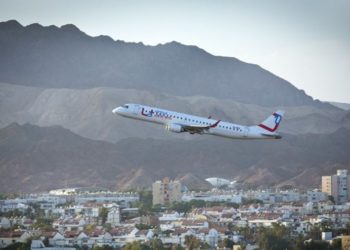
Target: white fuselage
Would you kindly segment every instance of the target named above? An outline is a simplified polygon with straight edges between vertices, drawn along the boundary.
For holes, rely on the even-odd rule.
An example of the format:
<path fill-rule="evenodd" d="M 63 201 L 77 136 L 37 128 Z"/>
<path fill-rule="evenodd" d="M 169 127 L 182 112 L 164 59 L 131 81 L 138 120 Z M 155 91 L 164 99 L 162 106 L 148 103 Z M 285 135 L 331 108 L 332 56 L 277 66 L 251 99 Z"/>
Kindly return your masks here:
<path fill-rule="evenodd" d="M 196 133 L 203 134 L 208 134 L 237 139 L 278 139 L 281 137 L 276 133 L 266 132 L 262 133 L 260 128 L 256 126 L 245 126 L 219 120 L 191 115 L 163 109 L 136 104 L 125 104 L 125 105 L 118 107 L 113 110 L 113 113 L 126 117 L 149 122 L 162 124 L 169 130 L 173 132 L 188 132 L 192 134 Z"/>

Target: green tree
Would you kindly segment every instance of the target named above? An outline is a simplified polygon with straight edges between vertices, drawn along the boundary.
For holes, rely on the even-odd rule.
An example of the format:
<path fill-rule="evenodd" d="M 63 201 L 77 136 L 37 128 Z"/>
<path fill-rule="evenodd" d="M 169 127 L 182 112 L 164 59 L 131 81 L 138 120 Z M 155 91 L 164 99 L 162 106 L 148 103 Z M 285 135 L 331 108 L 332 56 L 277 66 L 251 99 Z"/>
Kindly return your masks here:
<path fill-rule="evenodd" d="M 238 228 L 239 234 L 242 235 L 245 239 L 245 240 L 249 241 L 253 241 L 254 239 L 254 229 L 251 228 L 247 226 L 246 227 L 242 227 Z"/>
<path fill-rule="evenodd" d="M 43 218 L 45 217 L 45 213 L 43 209 L 40 208 L 40 204 L 35 203 L 31 203 L 30 206 L 32 207 L 33 213 L 34 218 Z"/>
<path fill-rule="evenodd" d="M 269 232 L 264 233 L 260 236 L 259 245 L 259 249 L 264 250 L 277 250 L 286 249 L 290 248 L 290 244 L 287 239 L 277 237 L 276 235 L 269 231 Z"/>
<path fill-rule="evenodd" d="M 328 242 L 322 241 L 316 241 L 310 240 L 312 241 L 306 241 L 301 245 L 301 249 L 299 245 L 299 249 L 302 250 L 315 250 L 313 249 L 322 250 L 331 250 L 330 245 Z"/>
<path fill-rule="evenodd" d="M 229 222 L 227 225 L 227 229 L 231 232 L 235 230 L 236 228 L 232 222 Z"/>
<path fill-rule="evenodd" d="M 28 245 L 25 243 L 15 242 L 17 243 L 14 243 L 4 248 L 1 249 L 5 250 L 28 250 L 30 249 L 30 245 Z"/>
<path fill-rule="evenodd" d="M 173 245 L 171 249 L 172 250 L 184 250 L 186 249 L 179 244 L 175 245 Z"/>
<path fill-rule="evenodd" d="M 148 190 L 142 190 L 138 192 L 139 194 L 139 201 L 132 204 L 133 206 L 138 208 L 139 210 L 139 214 L 143 216 L 151 214 L 152 210 L 152 206 L 153 198 L 152 191 Z"/>
<path fill-rule="evenodd" d="M 4 200 L 7 199 L 7 195 L 3 194 L 0 193 L 0 200 Z"/>
<path fill-rule="evenodd" d="M 161 233 L 167 237 L 169 237 L 171 233 L 174 233 L 174 230 L 168 229 L 164 231 Z"/>
<path fill-rule="evenodd" d="M 32 239 L 30 238 L 31 239 L 27 239 L 25 243 L 19 242 L 17 242 L 8 246 L 2 249 L 7 250 L 27 250 L 31 249 L 31 243 Z"/>
<path fill-rule="evenodd" d="M 189 212 L 190 210 L 191 212 L 191 204 L 187 202 L 173 202 L 170 207 L 173 211 L 174 210 L 179 213 L 183 213 L 185 214 Z"/>
<path fill-rule="evenodd" d="M 48 247 L 50 243 L 49 240 L 49 238 L 48 237 L 44 237 L 44 239 L 42 241 L 45 246 Z"/>
<path fill-rule="evenodd" d="M 162 205 L 160 204 L 155 204 L 154 206 L 153 204 L 151 211 L 155 213 L 159 213 L 163 211 L 164 211 L 164 209 Z"/>
<path fill-rule="evenodd" d="M 331 232 L 332 230 L 333 224 L 331 220 L 323 220 L 322 222 L 321 220 L 320 227 L 321 232 Z"/>
<path fill-rule="evenodd" d="M 330 195 L 328 196 L 328 200 L 332 202 L 334 204 L 336 204 L 334 196 Z"/>
<path fill-rule="evenodd" d="M 233 248 L 234 242 L 231 240 L 227 238 L 224 239 L 220 241 L 219 242 L 218 246 L 221 248 L 227 248 L 231 249 Z"/>
<path fill-rule="evenodd" d="M 263 204 L 263 201 L 258 199 L 242 199 L 242 205 L 246 205 L 257 204 Z"/>
<path fill-rule="evenodd" d="M 342 248 L 341 239 L 337 238 L 339 239 L 336 239 L 332 240 L 331 246 L 332 248 L 332 250 L 341 250 Z"/>
<path fill-rule="evenodd" d="M 206 202 L 202 200 L 190 200 L 189 203 L 190 207 L 193 208 L 202 208 L 206 207 Z"/>
<path fill-rule="evenodd" d="M 28 208 L 27 208 L 25 213 L 24 214 L 25 216 L 30 218 L 33 219 L 33 216 L 34 212 L 32 208 L 30 207 L 32 206 L 28 206 Z"/>
<path fill-rule="evenodd" d="M 95 246 L 94 245 L 93 250 L 113 250 L 115 249 L 111 246 L 107 245 L 102 245 L 104 246 Z"/>
<path fill-rule="evenodd" d="M 335 235 L 350 235 L 350 223 L 347 223 L 345 227 L 340 229 L 333 230 L 334 233 L 335 231 Z"/>
<path fill-rule="evenodd" d="M 152 250 L 163 250 L 164 248 L 162 241 L 160 239 L 154 238 L 156 239 L 152 239 L 150 242 L 150 246 Z"/>
<path fill-rule="evenodd" d="M 236 203 L 232 202 L 227 202 L 226 201 L 225 206 L 230 207 L 234 207 L 232 208 L 238 209 L 240 205 Z"/>
<path fill-rule="evenodd" d="M 206 242 L 200 241 L 200 248 L 198 249 L 211 249 L 212 247 Z"/>
<path fill-rule="evenodd" d="M 33 223 L 33 228 L 39 228 L 44 230 L 48 229 L 52 229 L 52 227 L 53 219 L 42 218 L 38 218 L 34 224 Z"/>
<path fill-rule="evenodd" d="M 259 245 L 259 249 L 264 250 L 273 250 L 290 249 L 291 247 L 290 236 L 289 229 L 282 225 L 275 223 L 274 222 L 271 228 L 259 228 L 259 239 L 258 243 Z"/>
<path fill-rule="evenodd" d="M 124 250 L 151 250 L 151 248 L 145 244 L 142 244 L 138 241 L 134 241 L 132 242 L 127 244 L 124 248 Z"/>
<path fill-rule="evenodd" d="M 199 249 L 201 245 L 201 243 L 199 239 L 192 235 L 188 235 L 186 236 L 185 237 L 185 245 L 186 245 L 188 250 L 190 250 Z"/>
<path fill-rule="evenodd" d="M 4 213 L 2 213 L 2 216 L 9 217 L 18 217 L 23 216 L 23 213 L 17 209 L 15 209 Z"/>
<path fill-rule="evenodd" d="M 350 235 L 350 223 L 347 223 L 345 229 L 346 235 Z"/>
<path fill-rule="evenodd" d="M 300 234 L 295 238 L 294 249 L 295 250 L 302 250 L 304 245 L 305 237 L 301 234 Z"/>
<path fill-rule="evenodd" d="M 147 224 L 143 224 L 141 223 L 139 224 L 135 224 L 135 227 L 140 230 L 147 230 L 152 228 L 152 226 Z"/>
<path fill-rule="evenodd" d="M 19 224 L 15 224 L 11 226 L 11 230 L 22 229 L 24 229 L 24 226 Z"/>
<path fill-rule="evenodd" d="M 87 224 L 86 226 L 85 224 L 84 231 L 86 231 L 87 233 L 91 233 L 95 230 L 96 226 L 97 225 L 91 224 Z"/>
<path fill-rule="evenodd" d="M 102 207 L 99 212 L 99 216 L 102 222 L 102 224 L 105 224 L 107 220 L 108 214 L 108 209 L 106 207 Z"/>
<path fill-rule="evenodd" d="M 104 227 L 104 228 L 107 232 L 111 231 L 112 227 L 111 223 L 105 223 L 103 227 Z"/>
<path fill-rule="evenodd" d="M 321 229 L 319 225 L 315 224 L 313 225 L 312 225 L 309 232 L 308 233 L 309 238 L 313 239 L 314 240 L 320 240 L 321 238 Z"/>
<path fill-rule="evenodd" d="M 77 250 L 90 250 L 90 248 L 86 245 L 79 245 L 76 244 L 72 246 Z"/>
<path fill-rule="evenodd" d="M 139 250 L 141 249 L 141 245 L 139 241 L 132 241 L 134 242 L 128 243 L 127 244 L 124 248 L 124 250 Z"/>

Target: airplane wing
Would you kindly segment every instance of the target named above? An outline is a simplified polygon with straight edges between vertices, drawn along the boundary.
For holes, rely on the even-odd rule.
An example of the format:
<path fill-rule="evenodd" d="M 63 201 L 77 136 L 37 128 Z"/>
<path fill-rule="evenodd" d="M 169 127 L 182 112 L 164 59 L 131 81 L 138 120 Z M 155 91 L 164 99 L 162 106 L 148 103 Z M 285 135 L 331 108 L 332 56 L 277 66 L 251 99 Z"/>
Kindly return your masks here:
<path fill-rule="evenodd" d="M 196 133 L 201 134 L 205 131 L 211 128 L 215 128 L 219 123 L 222 120 L 219 120 L 213 124 L 209 125 L 204 125 L 192 124 L 188 125 L 183 124 L 179 124 L 182 128 L 184 133 L 185 132 L 189 132 L 190 134 L 194 134 Z"/>

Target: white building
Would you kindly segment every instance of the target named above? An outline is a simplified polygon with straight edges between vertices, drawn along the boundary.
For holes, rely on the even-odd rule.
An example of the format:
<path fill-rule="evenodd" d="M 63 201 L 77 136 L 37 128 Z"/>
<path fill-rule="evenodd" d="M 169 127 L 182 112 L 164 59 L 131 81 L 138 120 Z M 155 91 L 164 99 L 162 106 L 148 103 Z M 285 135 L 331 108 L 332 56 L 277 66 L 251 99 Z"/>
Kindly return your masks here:
<path fill-rule="evenodd" d="M 326 193 L 316 189 L 317 190 L 307 191 L 307 201 L 310 202 L 319 202 L 327 200 L 327 195 Z"/>
<path fill-rule="evenodd" d="M 285 202 L 295 202 L 300 200 L 300 193 L 297 191 L 293 190 L 289 190 L 287 191 L 283 191 L 280 193 L 282 196 L 282 201 Z"/>
<path fill-rule="evenodd" d="M 347 202 L 348 200 L 348 174 L 347 170 L 337 170 L 338 182 L 338 202 L 341 204 L 343 204 Z"/>
<path fill-rule="evenodd" d="M 335 202 L 338 204 L 343 204 L 347 202 L 349 198 L 349 195 L 348 190 L 350 186 L 350 182 L 347 180 L 349 179 L 347 170 L 337 170 L 337 174 L 336 175 L 328 176 L 322 176 L 322 191 L 334 197 Z"/>
<path fill-rule="evenodd" d="M 214 193 L 208 192 L 206 193 L 202 193 L 198 194 L 194 193 L 189 193 L 183 194 L 182 198 L 180 199 L 183 201 L 188 202 L 192 200 L 200 200 L 212 202 L 217 202 L 215 201 L 222 202 L 230 202 L 240 204 L 242 203 L 242 195 L 240 194 L 228 193 L 230 192 L 224 193 Z"/>
<path fill-rule="evenodd" d="M 221 187 L 230 185 L 232 183 L 229 180 L 221 178 L 213 177 L 205 179 L 208 183 L 209 182 L 212 186 L 217 187 Z"/>
<path fill-rule="evenodd" d="M 108 223 L 112 225 L 113 226 L 119 225 L 120 223 L 120 212 L 119 205 L 112 203 L 114 204 L 109 205 L 108 208 L 108 214 L 106 223 Z"/>
<path fill-rule="evenodd" d="M 5 217 L 1 217 L 3 218 L 0 218 L 0 228 L 7 229 L 11 227 L 11 223 L 9 219 Z"/>

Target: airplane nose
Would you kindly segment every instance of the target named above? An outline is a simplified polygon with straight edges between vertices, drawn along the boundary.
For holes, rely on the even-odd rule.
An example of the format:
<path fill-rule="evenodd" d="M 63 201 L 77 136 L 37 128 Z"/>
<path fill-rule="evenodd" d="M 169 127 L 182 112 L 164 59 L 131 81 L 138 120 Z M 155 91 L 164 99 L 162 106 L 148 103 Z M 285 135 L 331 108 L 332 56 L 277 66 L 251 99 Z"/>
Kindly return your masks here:
<path fill-rule="evenodd" d="M 114 109 L 111 111 L 115 114 L 119 113 L 120 109 L 120 107 L 118 107 Z"/>

